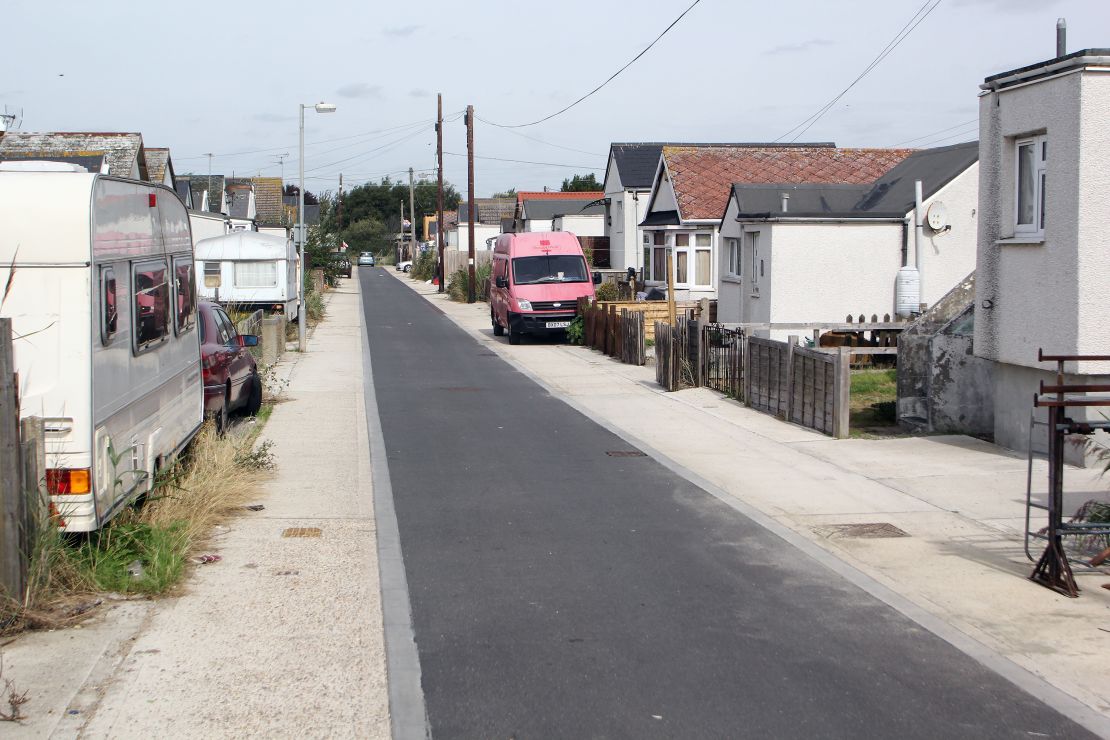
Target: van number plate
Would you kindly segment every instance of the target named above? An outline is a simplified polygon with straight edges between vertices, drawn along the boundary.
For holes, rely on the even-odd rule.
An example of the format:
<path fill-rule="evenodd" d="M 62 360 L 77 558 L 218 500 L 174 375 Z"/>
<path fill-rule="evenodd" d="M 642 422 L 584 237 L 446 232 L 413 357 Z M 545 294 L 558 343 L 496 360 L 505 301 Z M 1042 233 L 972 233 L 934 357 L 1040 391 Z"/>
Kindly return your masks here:
<path fill-rule="evenodd" d="M 556 322 L 546 322 L 546 328 L 553 329 L 568 328 L 571 322 L 569 321 L 558 321 Z"/>

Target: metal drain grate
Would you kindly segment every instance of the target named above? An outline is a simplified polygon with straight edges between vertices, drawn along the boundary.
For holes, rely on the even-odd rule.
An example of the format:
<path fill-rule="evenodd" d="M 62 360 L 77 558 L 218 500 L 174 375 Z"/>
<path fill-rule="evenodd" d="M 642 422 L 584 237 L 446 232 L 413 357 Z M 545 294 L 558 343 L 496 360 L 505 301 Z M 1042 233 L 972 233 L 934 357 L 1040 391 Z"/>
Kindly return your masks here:
<path fill-rule="evenodd" d="M 607 451 L 605 455 L 612 457 L 624 458 L 633 457 L 646 457 L 646 454 L 640 451 L 634 450 L 617 450 L 613 451 Z"/>
<path fill-rule="evenodd" d="M 821 536 L 832 539 L 837 538 L 860 538 L 864 539 L 877 538 L 888 538 L 909 537 L 908 533 L 889 523 L 878 522 L 876 523 L 863 523 L 831 524 L 814 527 L 814 531 Z"/>
<path fill-rule="evenodd" d="M 322 529 L 313 527 L 292 527 L 284 529 L 281 536 L 284 538 L 317 538 L 322 536 Z"/>

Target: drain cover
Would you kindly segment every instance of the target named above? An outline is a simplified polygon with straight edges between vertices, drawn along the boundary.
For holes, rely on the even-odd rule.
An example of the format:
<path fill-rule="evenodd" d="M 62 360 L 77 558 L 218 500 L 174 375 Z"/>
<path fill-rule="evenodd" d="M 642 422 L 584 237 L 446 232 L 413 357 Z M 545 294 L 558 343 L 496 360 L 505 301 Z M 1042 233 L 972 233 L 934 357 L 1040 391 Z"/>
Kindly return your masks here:
<path fill-rule="evenodd" d="M 286 528 L 282 533 L 282 538 L 316 538 L 321 537 L 323 531 L 319 528 L 311 527 L 294 527 Z"/>
<path fill-rule="evenodd" d="M 623 458 L 630 457 L 646 457 L 646 454 L 640 451 L 634 450 L 616 450 L 614 451 L 607 451 L 605 455 L 612 457 L 619 457 Z"/>
<path fill-rule="evenodd" d="M 908 533 L 889 523 L 877 522 L 879 523 L 856 523 L 823 525 L 813 528 L 816 533 L 827 538 L 886 538 L 909 537 Z"/>

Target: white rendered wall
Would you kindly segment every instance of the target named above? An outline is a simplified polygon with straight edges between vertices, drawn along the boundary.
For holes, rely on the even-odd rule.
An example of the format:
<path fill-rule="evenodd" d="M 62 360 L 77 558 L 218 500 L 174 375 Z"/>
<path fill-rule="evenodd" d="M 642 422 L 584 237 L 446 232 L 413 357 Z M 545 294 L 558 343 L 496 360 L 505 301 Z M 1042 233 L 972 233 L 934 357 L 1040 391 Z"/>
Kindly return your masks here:
<path fill-rule="evenodd" d="M 678 207 L 671 180 L 664 172 L 663 176 L 657 181 L 657 187 L 654 198 L 651 202 L 650 212 L 678 211 Z"/>
<path fill-rule="evenodd" d="M 1104 338 L 1107 314 L 1104 288 L 1101 308 L 1080 297 L 1080 253 L 1086 270 L 1107 259 L 1106 220 L 1093 213 L 1105 209 L 1105 193 L 1083 192 L 1085 188 L 1105 179 L 1110 152 L 1087 111 L 1107 116 L 1106 77 L 1084 86 L 1086 74 L 1074 73 L 988 94 L 980 97 L 980 209 L 976 288 L 975 353 L 983 358 L 1030 367 L 1049 367 L 1036 362 L 1038 347 L 1059 355 L 1094 351 L 1099 344 L 1087 328 L 1100 321 Z M 1043 242 L 1027 244 L 998 243 L 1014 235 L 1015 165 L 1014 141 L 1018 136 L 1045 133 L 1049 151 L 1046 169 L 1046 224 Z M 1084 225 L 1103 223 L 1103 232 L 1080 230 L 1080 204 L 1084 213 Z M 1093 99 L 1083 101 L 1085 86 Z M 1103 339 L 1101 352 L 1109 349 Z M 1084 339 L 1079 341 L 1082 323 Z"/>
<path fill-rule="evenodd" d="M 761 279 L 761 291 L 769 276 L 771 285 L 770 322 L 841 322 L 850 316 L 894 314 L 894 288 L 897 271 L 901 266 L 902 225 L 898 223 L 786 223 L 774 224 L 774 243 L 769 262 L 770 274 Z M 760 245 L 761 256 L 766 249 Z"/>
<path fill-rule="evenodd" d="M 199 215 L 191 211 L 189 215 L 190 226 L 194 245 L 204 239 L 220 236 L 224 236 L 227 232 L 227 228 L 225 220 L 221 217 L 211 217 Z"/>
<path fill-rule="evenodd" d="M 486 240 L 501 233 L 500 228 L 496 226 L 484 224 L 475 224 L 475 251 L 482 251 L 487 250 Z M 457 234 L 458 249 L 461 251 L 469 251 L 469 228 L 467 224 L 460 224 Z M 451 245 L 451 232 L 448 233 L 448 244 Z"/>
<path fill-rule="evenodd" d="M 930 198 L 924 201 L 925 209 L 934 201 L 941 200 L 946 208 L 950 230 L 942 233 L 934 232 L 926 226 L 923 231 L 925 236 L 922 254 L 922 270 L 923 284 L 922 301 L 931 305 L 940 299 L 975 270 L 977 245 L 977 224 L 979 169 L 976 163 L 956 177 Z M 910 240 L 909 264 L 914 265 L 913 243 L 915 238 L 911 232 Z M 927 192 L 929 188 L 928 183 L 923 183 Z M 912 210 L 908 215 L 912 222 Z M 889 310 L 893 315 L 893 306 Z"/>
<path fill-rule="evenodd" d="M 567 215 L 554 219 L 553 230 L 571 232 L 578 236 L 597 237 L 604 236 L 605 228 L 605 217 L 601 215 L 583 215 L 571 216 Z"/>

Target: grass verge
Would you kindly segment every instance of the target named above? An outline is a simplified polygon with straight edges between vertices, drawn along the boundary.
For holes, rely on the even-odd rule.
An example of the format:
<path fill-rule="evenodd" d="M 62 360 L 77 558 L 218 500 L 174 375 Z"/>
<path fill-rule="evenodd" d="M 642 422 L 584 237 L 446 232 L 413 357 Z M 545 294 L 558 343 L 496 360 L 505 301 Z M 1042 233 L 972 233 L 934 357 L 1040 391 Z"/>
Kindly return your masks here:
<path fill-rule="evenodd" d="M 99 531 L 86 535 L 67 535 L 48 522 L 39 527 L 30 564 L 29 586 L 22 603 L 10 599 L 0 607 L 0 630 L 6 632 L 39 628 L 57 628 L 78 620 L 98 603 L 97 593 L 152 596 L 172 592 L 187 571 L 188 560 L 203 549 L 214 526 L 228 519 L 257 497 L 274 464 L 269 442 L 254 445 L 263 426 L 258 422 L 249 434 L 219 437 L 210 422 L 204 426 L 183 457 L 162 474 L 143 502 L 130 506 Z M 259 420 L 263 424 L 273 406 L 265 406 Z"/>
<path fill-rule="evenodd" d="M 898 430 L 896 413 L 897 393 L 897 371 L 893 369 L 858 369 L 851 372 L 851 398 L 849 427 L 853 436 L 877 433 L 887 435 Z"/>

